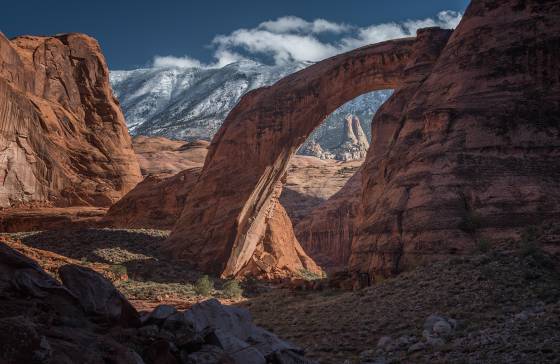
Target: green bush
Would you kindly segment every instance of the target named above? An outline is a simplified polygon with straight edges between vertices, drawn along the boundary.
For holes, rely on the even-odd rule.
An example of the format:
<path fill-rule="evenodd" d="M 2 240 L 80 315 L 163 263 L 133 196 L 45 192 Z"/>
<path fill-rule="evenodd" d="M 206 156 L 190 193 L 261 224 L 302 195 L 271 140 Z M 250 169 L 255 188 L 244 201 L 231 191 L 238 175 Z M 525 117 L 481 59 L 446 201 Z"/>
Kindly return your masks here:
<path fill-rule="evenodd" d="M 474 234 L 477 229 L 481 227 L 482 223 L 482 219 L 479 215 L 472 211 L 467 211 L 465 215 L 459 225 L 459 228 L 465 232 L 470 234 Z"/>
<path fill-rule="evenodd" d="M 229 280 L 224 283 L 223 288 L 223 292 L 226 297 L 231 299 L 235 298 L 239 298 L 242 297 L 243 291 L 239 284 L 239 282 L 235 280 Z"/>
<path fill-rule="evenodd" d="M 489 252 L 491 248 L 491 244 L 487 239 L 481 238 L 477 240 L 477 251 L 481 253 L 485 253 Z"/>
<path fill-rule="evenodd" d="M 326 277 L 326 275 L 322 270 L 321 273 L 315 273 L 307 269 L 300 269 L 299 273 L 300 277 L 306 280 L 310 281 L 314 280 L 318 280 Z"/>
<path fill-rule="evenodd" d="M 128 275 L 127 267 L 123 265 L 112 265 L 110 268 L 111 271 L 115 274 L 121 276 Z"/>
<path fill-rule="evenodd" d="M 195 293 L 202 296 L 209 296 L 212 291 L 214 288 L 214 283 L 208 275 L 204 275 L 196 281 L 194 288 Z"/>

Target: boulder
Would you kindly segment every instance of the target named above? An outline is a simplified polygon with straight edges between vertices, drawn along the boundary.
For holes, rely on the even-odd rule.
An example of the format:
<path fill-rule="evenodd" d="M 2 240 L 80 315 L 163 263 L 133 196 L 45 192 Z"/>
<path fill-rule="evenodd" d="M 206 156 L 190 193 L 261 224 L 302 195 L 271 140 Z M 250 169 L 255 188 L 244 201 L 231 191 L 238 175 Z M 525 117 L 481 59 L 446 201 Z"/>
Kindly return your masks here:
<path fill-rule="evenodd" d="M 72 265 L 64 265 L 59 270 L 59 274 L 64 286 L 72 292 L 86 312 L 100 317 L 108 321 L 120 323 L 129 326 L 137 326 L 139 323 L 139 314 L 123 295 L 105 278 L 98 273 L 88 268 Z"/>

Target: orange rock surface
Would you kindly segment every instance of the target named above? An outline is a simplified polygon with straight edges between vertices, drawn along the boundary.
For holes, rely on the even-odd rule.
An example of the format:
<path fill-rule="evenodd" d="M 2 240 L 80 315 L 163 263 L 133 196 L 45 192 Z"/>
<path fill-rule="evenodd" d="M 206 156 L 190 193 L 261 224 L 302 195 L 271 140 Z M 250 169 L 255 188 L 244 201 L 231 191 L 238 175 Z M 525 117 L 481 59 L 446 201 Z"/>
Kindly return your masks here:
<path fill-rule="evenodd" d="M 134 150 L 138 158 L 141 170 L 143 175 L 154 174 L 162 174 L 173 175 L 185 170 L 197 167 L 202 167 L 207 153 L 209 142 L 201 140 L 192 142 L 188 142 L 168 139 L 164 137 L 155 137 L 137 136 L 132 141 Z"/>
<path fill-rule="evenodd" d="M 138 183 L 141 176 L 121 110 L 111 91 L 107 66 L 98 44 L 94 39 L 82 34 L 65 34 L 52 37 L 22 36 L 9 40 L 0 34 L 0 207 L 51 205 L 58 206 L 110 206 Z"/>

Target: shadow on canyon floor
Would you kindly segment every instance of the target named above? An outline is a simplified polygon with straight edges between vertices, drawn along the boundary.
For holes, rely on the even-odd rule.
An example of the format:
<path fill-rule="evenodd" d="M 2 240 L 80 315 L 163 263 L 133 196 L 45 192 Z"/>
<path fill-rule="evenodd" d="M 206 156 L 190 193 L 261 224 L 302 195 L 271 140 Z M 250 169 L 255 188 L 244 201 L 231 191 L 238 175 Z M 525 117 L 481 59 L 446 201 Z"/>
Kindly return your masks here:
<path fill-rule="evenodd" d="M 179 265 L 168 257 L 160 253 L 159 247 L 169 234 L 167 230 L 91 228 L 87 229 L 75 229 L 44 231 L 8 234 L 10 237 L 18 239 L 23 243 L 31 247 L 52 252 L 87 263 L 101 263 L 123 267 L 130 279 L 140 281 L 147 281 L 159 283 L 180 283 L 193 282 L 201 275 L 183 264 Z"/>
<path fill-rule="evenodd" d="M 469 256 L 458 256 L 418 268 L 360 291 L 348 292 L 338 290 L 302 291 L 269 287 L 240 301 L 225 300 L 217 288 L 210 295 L 250 309 L 256 323 L 303 347 L 311 357 L 325 364 L 391 362 L 438 363 L 501 363 L 554 362 L 560 355 L 560 283 L 559 261 L 534 246 L 516 242 L 505 246 L 488 247 Z M 129 273 L 129 280 L 115 284 L 140 309 L 166 303 L 188 308 L 191 304 L 207 298 L 194 293 L 193 284 L 200 274 L 158 256 L 157 247 L 167 235 L 166 231 L 147 230 L 87 229 L 62 231 L 10 234 L 27 245 L 77 259 L 85 265 L 95 262 L 125 266 Z M 433 317 L 443 320 L 436 329 Z"/>

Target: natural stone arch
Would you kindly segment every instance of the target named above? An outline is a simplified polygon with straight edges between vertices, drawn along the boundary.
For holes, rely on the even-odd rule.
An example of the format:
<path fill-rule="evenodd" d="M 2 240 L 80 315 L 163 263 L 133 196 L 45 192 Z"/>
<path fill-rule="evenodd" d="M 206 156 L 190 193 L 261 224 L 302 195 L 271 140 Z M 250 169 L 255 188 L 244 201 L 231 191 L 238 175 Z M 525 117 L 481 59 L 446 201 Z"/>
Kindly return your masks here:
<path fill-rule="evenodd" d="M 212 142 L 200 179 L 188 198 L 183 212 L 165 246 L 174 256 L 188 261 L 201 269 L 229 276 L 237 275 L 248 262 L 267 229 L 267 218 L 273 210 L 278 209 L 277 199 L 290 158 L 309 135 L 329 114 L 346 102 L 364 93 L 385 89 L 398 89 L 425 78 L 449 37 L 450 31 L 433 28 L 417 32 L 417 37 L 395 40 L 364 47 L 327 59 L 283 79 L 273 85 L 248 93 L 230 113 Z"/>

